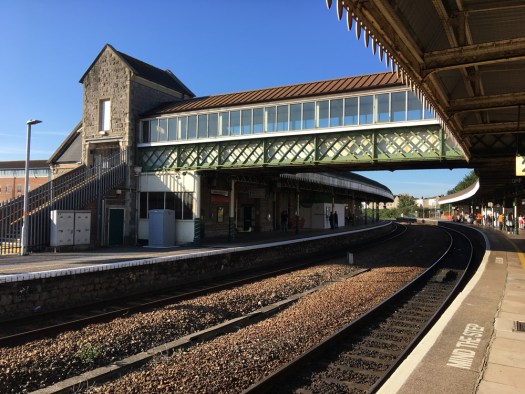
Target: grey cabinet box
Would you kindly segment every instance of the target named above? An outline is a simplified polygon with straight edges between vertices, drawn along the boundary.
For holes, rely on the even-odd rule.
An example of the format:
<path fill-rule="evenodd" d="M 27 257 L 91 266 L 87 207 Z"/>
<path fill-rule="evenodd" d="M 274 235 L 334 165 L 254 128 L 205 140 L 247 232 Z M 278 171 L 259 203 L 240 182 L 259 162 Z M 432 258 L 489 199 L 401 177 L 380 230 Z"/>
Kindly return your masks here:
<path fill-rule="evenodd" d="M 175 245 L 175 213 L 173 210 L 159 209 L 157 210 L 149 210 L 149 247 L 169 247 Z"/>

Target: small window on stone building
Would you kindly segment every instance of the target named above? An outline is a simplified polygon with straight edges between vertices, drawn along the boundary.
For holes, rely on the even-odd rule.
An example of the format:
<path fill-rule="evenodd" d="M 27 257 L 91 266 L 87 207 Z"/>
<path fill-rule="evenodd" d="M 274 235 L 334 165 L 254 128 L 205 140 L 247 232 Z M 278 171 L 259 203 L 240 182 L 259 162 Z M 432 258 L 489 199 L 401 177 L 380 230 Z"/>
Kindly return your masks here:
<path fill-rule="evenodd" d="M 17 192 L 20 193 L 22 192 L 22 185 L 18 184 L 20 185 L 17 185 Z"/>
<path fill-rule="evenodd" d="M 99 111 L 100 109 L 99 117 L 100 127 L 100 131 L 106 131 L 110 130 L 111 116 L 111 107 L 110 100 L 101 100 L 100 102 Z"/>

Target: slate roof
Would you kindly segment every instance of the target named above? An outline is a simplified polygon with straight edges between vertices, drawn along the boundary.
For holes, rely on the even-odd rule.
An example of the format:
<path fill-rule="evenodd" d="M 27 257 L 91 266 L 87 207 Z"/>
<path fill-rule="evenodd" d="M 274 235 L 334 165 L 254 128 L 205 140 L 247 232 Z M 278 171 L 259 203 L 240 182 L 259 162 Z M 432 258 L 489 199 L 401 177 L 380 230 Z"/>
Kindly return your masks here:
<path fill-rule="evenodd" d="M 133 72 L 134 74 L 157 84 L 184 94 L 190 97 L 195 97 L 195 94 L 185 85 L 169 70 L 163 70 L 118 51 L 109 44 L 106 44 L 97 57 L 86 71 L 80 80 L 81 84 L 87 74 L 102 54 L 107 48 L 111 49 Z"/>

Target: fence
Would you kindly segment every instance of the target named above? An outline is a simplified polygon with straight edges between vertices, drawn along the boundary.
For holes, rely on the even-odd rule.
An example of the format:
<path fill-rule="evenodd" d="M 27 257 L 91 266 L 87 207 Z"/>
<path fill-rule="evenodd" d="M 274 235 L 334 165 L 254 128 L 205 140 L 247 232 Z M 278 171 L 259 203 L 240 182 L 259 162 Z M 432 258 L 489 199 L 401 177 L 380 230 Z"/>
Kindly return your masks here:
<path fill-rule="evenodd" d="M 112 189 L 119 185 L 126 179 L 127 169 L 125 151 L 119 151 L 93 167 L 82 166 L 59 177 L 29 192 L 27 219 L 28 225 L 28 235 L 27 250 L 31 252 L 42 250 L 49 246 L 50 234 L 50 214 L 52 210 L 73 210 L 82 209 L 91 202 L 101 197 Z M 0 206 L 0 255 L 7 254 L 20 254 L 23 216 L 24 195 L 10 201 Z"/>

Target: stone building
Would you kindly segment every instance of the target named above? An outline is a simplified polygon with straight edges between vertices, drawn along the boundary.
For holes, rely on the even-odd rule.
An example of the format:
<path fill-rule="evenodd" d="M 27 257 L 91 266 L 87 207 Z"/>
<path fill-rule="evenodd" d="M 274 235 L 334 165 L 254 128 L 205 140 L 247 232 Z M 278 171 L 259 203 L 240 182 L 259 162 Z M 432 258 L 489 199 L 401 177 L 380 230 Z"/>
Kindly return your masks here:
<path fill-rule="evenodd" d="M 393 197 L 388 189 L 365 178 L 348 175 L 337 179 L 329 174 L 307 177 L 287 177 L 275 171 L 267 173 L 258 169 L 242 172 L 235 170 L 208 171 L 204 170 L 180 171 L 170 167 L 151 169 L 144 167 L 144 156 L 139 157 L 140 150 L 149 147 L 156 149 L 165 145 L 167 153 L 182 139 L 200 138 L 201 129 L 192 129 L 194 119 L 209 118 L 209 128 L 221 111 L 232 116 L 237 107 L 258 105 L 246 97 L 254 92 L 246 92 L 197 98 L 171 71 L 159 69 L 116 50 L 108 43 L 79 80 L 83 85 L 83 104 L 82 119 L 48 161 L 55 177 L 81 166 L 88 168 L 106 164 L 109 158 L 117 157 L 129 167 L 128 176 L 122 185 L 106 193 L 86 208 L 91 209 L 98 229 L 96 245 L 133 244 L 150 240 L 150 211 L 155 210 L 172 210 L 175 216 L 175 235 L 177 243 L 189 243 L 202 236 L 231 236 L 234 232 L 279 230 L 282 211 L 288 212 L 291 226 L 329 228 L 329 210 L 338 210 L 343 224 L 350 217 L 359 217 L 360 204 L 356 201 L 390 201 Z M 380 74 L 381 88 L 406 89 L 396 78 Z M 256 90 L 256 95 L 271 96 L 276 88 Z M 180 123 L 176 136 L 171 135 L 172 120 Z M 303 97 L 291 95 L 286 100 L 307 100 Z M 207 104 L 207 99 L 218 100 L 218 104 Z M 368 81 L 368 77 L 349 77 L 348 81 L 361 78 Z M 205 111 L 205 115 L 195 115 L 195 111 Z M 313 88 L 317 83 L 300 85 Z M 226 137 L 215 130 L 215 136 Z M 226 140 L 235 139 L 233 132 Z M 211 130 L 205 138 L 213 138 Z M 367 89 L 378 88 L 372 84 Z M 254 114 L 262 111 L 254 108 Z"/>

